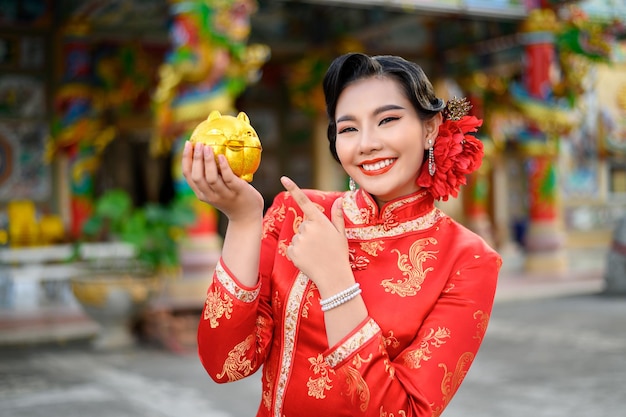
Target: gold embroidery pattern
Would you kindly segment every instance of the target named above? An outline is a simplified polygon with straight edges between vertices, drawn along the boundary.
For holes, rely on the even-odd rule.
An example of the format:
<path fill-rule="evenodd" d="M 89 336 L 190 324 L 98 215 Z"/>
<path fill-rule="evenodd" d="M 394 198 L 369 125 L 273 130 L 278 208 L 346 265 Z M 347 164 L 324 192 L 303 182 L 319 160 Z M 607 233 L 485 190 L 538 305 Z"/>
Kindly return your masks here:
<path fill-rule="evenodd" d="M 275 417 L 281 417 L 287 383 L 291 370 L 291 366 L 295 353 L 295 341 L 297 325 L 299 320 L 299 312 L 305 292 L 310 281 L 302 272 L 299 272 L 288 296 L 285 310 L 283 344 L 283 350 L 275 387 L 276 391 L 274 407 L 273 413 Z"/>
<path fill-rule="evenodd" d="M 278 241 L 278 252 L 281 256 L 286 257 L 287 257 L 287 249 L 288 245 L 286 239 L 285 239 Z"/>
<path fill-rule="evenodd" d="M 448 283 L 444 289 L 441 291 L 444 293 L 450 293 L 455 288 L 455 284 L 453 283 Z"/>
<path fill-rule="evenodd" d="M 370 261 L 366 256 L 360 255 L 356 256 L 356 250 L 354 249 L 349 249 L 349 260 L 351 267 L 352 270 L 362 270 L 366 269 Z"/>
<path fill-rule="evenodd" d="M 326 360 L 331 367 L 334 368 L 359 348 L 375 336 L 381 331 L 379 326 L 371 317 L 364 326 L 351 336 L 340 346 L 332 352 L 326 357 Z"/>
<path fill-rule="evenodd" d="M 325 392 L 332 388 L 330 375 L 335 373 L 324 360 L 322 355 L 318 353 L 318 356 L 309 358 L 309 362 L 311 363 L 311 367 L 315 375 L 319 375 L 319 377 L 314 379 L 315 378 L 310 377 L 307 383 L 308 395 L 318 399 L 326 399 Z"/>
<path fill-rule="evenodd" d="M 240 287 L 228 274 L 224 269 L 220 261 L 217 265 L 215 271 L 215 275 L 218 280 L 225 289 L 232 295 L 239 300 L 243 302 L 250 303 L 256 300 L 260 291 L 260 287 L 253 290 L 246 290 Z"/>
<path fill-rule="evenodd" d="M 382 217 L 383 221 L 382 225 L 384 230 L 387 231 L 392 229 L 393 228 L 398 226 L 397 216 L 390 210 L 385 210 Z"/>
<path fill-rule="evenodd" d="M 262 238 L 268 237 L 266 236 L 275 230 L 277 222 L 283 222 L 285 218 L 285 204 L 280 204 L 282 205 L 274 207 L 265 217 L 263 223 Z"/>
<path fill-rule="evenodd" d="M 272 304 L 273 306 L 273 310 L 277 313 L 279 313 L 281 311 L 282 307 L 282 303 L 280 297 L 280 295 L 278 291 L 275 291 Z"/>
<path fill-rule="evenodd" d="M 271 321 L 264 317 L 265 316 L 258 315 L 256 319 L 255 326 L 255 335 L 257 339 L 257 340 L 261 340 L 262 336 L 264 330 L 266 330 L 271 327 L 270 326 Z M 261 347 L 258 343 L 256 346 L 256 351 L 257 353 L 261 353 Z"/>
<path fill-rule="evenodd" d="M 413 296 L 419 292 L 428 272 L 433 271 L 432 267 L 428 268 L 424 270 L 423 263 L 429 259 L 436 259 L 435 255 L 439 251 L 428 251 L 424 250 L 427 245 L 437 245 L 437 240 L 433 238 L 424 238 L 416 241 L 412 244 L 409 250 L 409 254 L 402 254 L 397 249 L 392 250 L 399 255 L 398 266 L 403 275 L 407 277 L 403 280 L 399 280 L 392 282 L 392 278 L 381 281 L 381 284 L 388 293 L 397 294 L 402 297 Z"/>
<path fill-rule="evenodd" d="M 219 326 L 219 320 L 222 316 L 230 320 L 233 309 L 233 304 L 231 299 L 227 297 L 222 298 L 222 293 L 215 286 L 212 291 L 208 291 L 207 294 L 203 316 L 204 320 L 209 320 L 210 328 L 215 328 Z"/>
<path fill-rule="evenodd" d="M 364 208 L 360 208 L 357 203 L 356 198 L 357 193 L 347 193 L 344 195 L 343 206 L 344 210 L 350 219 L 355 224 L 366 224 L 372 221 L 373 213 L 377 210 L 371 200 L 367 198 L 364 200 L 368 207 Z M 381 217 L 384 219 L 390 219 L 392 218 L 391 214 L 400 207 L 411 203 L 424 197 L 427 192 L 425 191 L 410 197 L 393 202 L 386 207 Z"/>
<path fill-rule="evenodd" d="M 254 335 L 249 335 L 244 341 L 235 346 L 233 350 L 228 355 L 228 359 L 225 361 L 223 369 L 221 373 L 217 375 L 217 378 L 221 378 L 225 375 L 227 375 L 229 381 L 234 381 L 239 380 L 249 375 L 254 367 L 250 359 L 246 358 L 245 353 L 251 349 L 255 339 Z"/>
<path fill-rule="evenodd" d="M 383 341 L 385 346 L 390 346 L 394 348 L 396 348 L 399 346 L 399 342 L 397 338 L 394 335 L 394 333 L 391 329 L 389 332 L 389 336 L 387 337 L 383 336 Z"/>
<path fill-rule="evenodd" d="M 480 341 L 482 341 L 487 330 L 488 325 L 490 317 L 489 314 L 479 310 L 474 313 L 473 318 L 479 320 L 477 327 L 477 332 L 474 338 Z"/>
<path fill-rule="evenodd" d="M 398 207 L 409 204 L 424 197 L 425 194 L 426 196 L 427 190 L 422 192 L 414 195 L 405 199 L 402 199 L 397 201 L 390 204 L 386 208 L 386 210 L 394 212 Z"/>
<path fill-rule="evenodd" d="M 315 287 L 313 282 L 306 293 L 305 300 L 302 311 L 302 317 L 304 318 L 308 318 L 309 307 L 310 308 L 312 304 L 311 298 L 312 299 L 315 293 L 314 289 Z"/>
<path fill-rule="evenodd" d="M 272 389 L 274 382 L 275 374 L 266 369 L 271 369 L 272 367 L 267 366 L 264 367 L 265 373 L 266 384 L 264 385 L 262 393 L 262 402 L 265 407 L 270 411 L 272 400 Z"/>
<path fill-rule="evenodd" d="M 371 354 L 367 360 L 362 358 L 357 354 L 354 358 L 352 364 L 354 366 L 349 366 L 345 367 L 346 382 L 348 393 L 352 398 L 353 403 L 355 399 L 355 397 L 360 404 L 359 409 L 364 412 L 367 410 L 371 396 L 369 388 L 366 382 L 359 371 L 363 363 L 371 362 Z"/>
<path fill-rule="evenodd" d="M 362 242 L 360 244 L 361 249 L 368 254 L 375 257 L 378 256 L 378 252 L 383 251 L 384 249 L 384 241 L 380 240 L 376 241 Z"/>
<path fill-rule="evenodd" d="M 344 195 L 342 207 L 345 213 L 352 223 L 360 225 L 369 223 L 372 217 L 375 210 L 374 206 L 367 199 L 366 202 L 369 207 L 367 208 L 360 208 L 357 204 L 356 200 L 356 196 L 357 192 L 353 193 L 348 193 Z"/>
<path fill-rule="evenodd" d="M 383 405 L 382 407 L 381 405 L 380 410 L 379 417 L 396 417 L 396 414 L 390 412 L 384 411 Z M 397 417 L 405 417 L 408 415 L 406 411 L 404 410 L 398 410 Z"/>
<path fill-rule="evenodd" d="M 386 348 L 387 344 L 387 341 L 383 336 L 380 341 L 379 348 L 379 353 L 383 356 L 384 360 L 383 361 L 385 365 L 385 371 L 389 376 L 392 380 L 395 376 L 395 368 L 390 360 L 389 355 Z"/>
<path fill-rule="evenodd" d="M 355 223 L 357 224 L 366 224 L 368 223 L 373 219 L 374 215 L 372 210 L 365 208 L 361 208 L 358 210 L 358 214 L 355 218 L 359 221 Z"/>
<path fill-rule="evenodd" d="M 447 216 L 436 207 L 433 210 L 421 217 L 405 222 L 400 223 L 386 231 L 384 226 L 379 224 L 375 225 L 360 227 L 350 227 L 346 228 L 346 235 L 349 239 L 362 240 L 370 240 L 382 238 L 393 237 L 410 232 L 418 231 L 427 229 L 433 226 L 441 219 Z"/>
<path fill-rule="evenodd" d="M 299 216 L 296 209 L 292 207 L 289 207 L 289 211 L 294 213 L 294 217 L 292 225 L 294 235 L 298 233 L 298 229 L 303 220 L 303 217 Z"/>
<path fill-rule="evenodd" d="M 443 395 L 442 400 L 442 404 L 438 407 L 435 408 L 433 403 L 431 406 L 433 409 L 433 416 L 439 416 L 443 411 L 452 398 L 454 394 L 458 389 L 466 375 L 472 362 L 474 359 L 474 354 L 470 352 L 465 352 L 459 359 L 454 372 L 449 372 L 444 362 L 438 365 L 444 369 L 444 376 L 441 383 L 441 391 Z"/>
<path fill-rule="evenodd" d="M 405 365 L 410 368 L 416 369 L 421 367 L 421 362 L 431 359 L 432 352 L 431 348 L 438 348 L 446 343 L 446 339 L 451 337 L 451 333 L 449 329 L 440 327 L 435 332 L 435 329 L 431 328 L 428 334 L 424 337 L 422 339 L 418 348 L 407 352 L 403 357 Z"/>

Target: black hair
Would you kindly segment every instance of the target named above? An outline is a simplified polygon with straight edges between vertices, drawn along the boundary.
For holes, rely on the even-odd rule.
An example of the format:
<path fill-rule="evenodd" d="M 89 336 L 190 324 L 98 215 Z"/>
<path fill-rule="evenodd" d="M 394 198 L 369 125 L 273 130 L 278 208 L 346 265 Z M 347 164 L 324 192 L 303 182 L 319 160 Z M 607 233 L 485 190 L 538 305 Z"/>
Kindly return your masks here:
<path fill-rule="evenodd" d="M 433 86 L 420 66 L 401 57 L 388 55 L 370 56 L 360 53 L 347 53 L 336 58 L 330 65 L 323 80 L 323 89 L 325 97 L 327 114 L 329 121 L 327 135 L 331 152 L 335 160 L 340 161 L 336 152 L 336 137 L 337 133 L 335 119 L 336 107 L 339 96 L 348 85 L 357 80 L 378 76 L 392 78 L 398 82 L 404 93 L 415 109 L 421 120 L 429 120 L 445 108 L 445 102 L 435 95 Z"/>

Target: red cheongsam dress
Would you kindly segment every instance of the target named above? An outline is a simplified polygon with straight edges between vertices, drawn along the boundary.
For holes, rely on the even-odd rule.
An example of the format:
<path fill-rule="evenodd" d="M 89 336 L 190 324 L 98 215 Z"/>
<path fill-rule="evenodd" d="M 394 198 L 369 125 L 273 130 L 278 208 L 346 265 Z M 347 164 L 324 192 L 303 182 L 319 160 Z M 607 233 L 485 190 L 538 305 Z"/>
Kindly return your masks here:
<path fill-rule="evenodd" d="M 439 416 L 450 401 L 466 375 L 484 337 L 492 308 L 501 257 L 479 237 L 436 208 L 430 194 L 423 191 L 386 203 L 380 210 L 370 195 L 361 190 L 343 193 L 306 190 L 308 197 L 329 217 L 333 200 L 342 195 L 351 267 L 368 311 L 368 317 L 339 343 L 328 347 L 319 293 L 314 283 L 293 265 L 286 255 L 286 249 L 303 218 L 302 212 L 287 192 L 278 195 L 264 217 L 259 282 L 255 287 L 244 287 L 222 261 L 218 263 L 209 289 L 198 329 L 198 346 L 201 362 L 211 377 L 220 384 L 242 379 L 262 368 L 262 396 L 257 416 L 290 417 L 374 416 L 378 417 Z"/>

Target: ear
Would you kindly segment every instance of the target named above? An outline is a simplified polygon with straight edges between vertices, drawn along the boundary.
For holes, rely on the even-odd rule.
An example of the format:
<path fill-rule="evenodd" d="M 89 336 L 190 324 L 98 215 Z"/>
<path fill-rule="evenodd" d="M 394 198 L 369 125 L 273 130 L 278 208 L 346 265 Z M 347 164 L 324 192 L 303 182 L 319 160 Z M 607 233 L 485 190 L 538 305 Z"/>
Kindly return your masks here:
<path fill-rule="evenodd" d="M 424 147 L 427 151 L 434 143 L 435 139 L 438 135 L 439 127 L 443 121 L 443 117 L 441 113 L 437 113 L 437 114 L 423 123 L 424 127 Z M 429 145 L 429 140 L 432 141 Z"/>
<path fill-rule="evenodd" d="M 243 112 L 239 112 L 237 119 L 238 119 L 244 122 L 249 124 L 250 123 L 249 118 L 246 113 L 242 111 Z"/>
<path fill-rule="evenodd" d="M 219 119 L 222 117 L 220 111 L 216 110 L 212 110 L 207 119 L 208 121 L 212 121 L 218 119 Z"/>

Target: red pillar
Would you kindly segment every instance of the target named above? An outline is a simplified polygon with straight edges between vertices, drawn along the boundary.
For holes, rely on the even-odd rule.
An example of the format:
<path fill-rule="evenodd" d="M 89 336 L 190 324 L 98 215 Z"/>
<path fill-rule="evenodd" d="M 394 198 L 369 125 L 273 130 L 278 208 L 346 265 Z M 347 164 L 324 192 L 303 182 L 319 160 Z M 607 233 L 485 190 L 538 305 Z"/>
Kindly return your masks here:
<path fill-rule="evenodd" d="M 531 272 L 559 272 L 567 269 L 567 260 L 564 250 L 565 236 L 562 224 L 558 182 L 558 171 L 556 163 L 559 137 L 557 132 L 542 131 L 531 121 L 527 127 L 528 138 L 524 140 L 521 147 L 524 153 L 527 179 L 529 212 L 529 225 L 525 237 L 526 269 Z M 554 40 L 554 31 L 556 27 L 556 14 L 550 9 L 534 9 L 524 24 L 523 40 L 525 48 L 524 87 L 531 99 L 546 103 L 549 99 L 552 91 L 551 73 L 557 64 Z"/>

